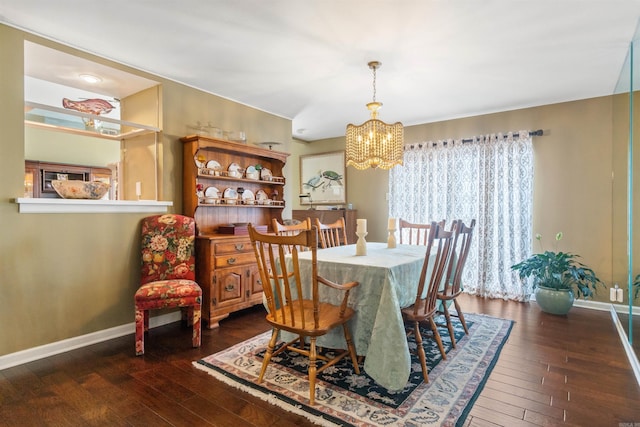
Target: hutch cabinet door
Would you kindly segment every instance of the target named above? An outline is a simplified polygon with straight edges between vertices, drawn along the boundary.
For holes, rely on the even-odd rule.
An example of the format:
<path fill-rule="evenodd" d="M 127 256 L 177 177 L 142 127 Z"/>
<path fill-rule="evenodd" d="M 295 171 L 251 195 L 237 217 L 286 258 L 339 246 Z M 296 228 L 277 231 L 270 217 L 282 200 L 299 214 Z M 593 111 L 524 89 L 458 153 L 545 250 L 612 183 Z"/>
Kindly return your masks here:
<path fill-rule="evenodd" d="M 240 302 L 242 301 L 242 277 L 243 269 L 237 269 L 227 268 L 214 271 L 214 295 L 216 308 Z"/>

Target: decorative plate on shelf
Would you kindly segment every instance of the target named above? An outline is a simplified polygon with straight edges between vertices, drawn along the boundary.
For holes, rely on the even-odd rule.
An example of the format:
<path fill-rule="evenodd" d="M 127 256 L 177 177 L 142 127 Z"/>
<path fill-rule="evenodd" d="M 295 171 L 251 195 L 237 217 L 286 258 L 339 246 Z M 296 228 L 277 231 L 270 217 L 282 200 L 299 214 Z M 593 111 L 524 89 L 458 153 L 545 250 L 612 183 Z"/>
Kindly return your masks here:
<path fill-rule="evenodd" d="M 243 204 L 254 204 L 255 202 L 255 198 L 254 193 L 250 190 L 245 190 L 242 194 L 242 200 Z"/>
<path fill-rule="evenodd" d="M 260 178 L 263 180 L 267 181 L 271 181 L 272 177 L 272 172 L 267 168 L 262 168 L 260 172 Z"/>
<path fill-rule="evenodd" d="M 201 169 L 205 167 L 206 163 L 206 156 L 205 156 L 202 154 L 197 154 L 194 156 L 194 160 L 198 168 Z"/>
<path fill-rule="evenodd" d="M 231 163 L 228 167 L 228 173 L 230 177 L 238 178 L 242 178 L 243 171 L 241 167 L 236 163 Z"/>
<path fill-rule="evenodd" d="M 265 191 L 261 190 L 260 190 L 256 193 L 255 197 L 256 201 L 260 204 L 266 204 L 264 203 L 268 200 L 268 196 Z"/>
<path fill-rule="evenodd" d="M 223 199 L 224 197 L 226 203 L 230 204 L 234 204 L 237 200 L 238 198 L 238 194 L 236 190 L 232 188 L 228 188 L 224 191 L 223 195 Z"/>
<path fill-rule="evenodd" d="M 253 165 L 246 168 L 245 175 L 248 180 L 249 179 L 258 180 L 260 176 L 260 173 Z"/>
<path fill-rule="evenodd" d="M 215 160 L 211 160 L 206 163 L 206 166 L 208 169 L 217 170 L 221 169 L 221 165 L 216 161 Z"/>
<path fill-rule="evenodd" d="M 216 187 L 212 186 L 205 188 L 204 195 L 205 197 L 209 197 L 218 198 L 219 192 L 219 191 Z"/>

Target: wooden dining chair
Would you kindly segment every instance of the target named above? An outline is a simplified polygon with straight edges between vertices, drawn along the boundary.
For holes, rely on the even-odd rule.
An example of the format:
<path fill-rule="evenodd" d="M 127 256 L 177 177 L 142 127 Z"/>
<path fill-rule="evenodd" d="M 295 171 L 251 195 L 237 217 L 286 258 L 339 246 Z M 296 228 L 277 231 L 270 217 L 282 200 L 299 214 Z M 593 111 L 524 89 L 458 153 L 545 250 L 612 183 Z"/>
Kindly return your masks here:
<path fill-rule="evenodd" d="M 452 255 L 453 241 L 454 232 L 446 230 L 435 222 L 432 222 L 427 232 L 426 251 L 415 300 L 412 305 L 401 310 L 403 320 L 412 326 L 407 335 L 414 334 L 419 358 L 422 370 L 424 381 L 428 383 L 428 369 L 426 365 L 426 357 L 419 325 L 427 323 L 437 344 L 443 359 L 446 359 L 446 353 L 434 318 L 437 314 L 437 299 L 438 289 L 446 272 L 446 268 Z"/>
<path fill-rule="evenodd" d="M 429 237 L 429 231 L 431 227 L 431 223 L 424 224 L 418 223 L 411 223 L 403 219 L 399 219 L 399 236 L 400 244 L 422 245 L 426 245 Z M 437 223 L 443 228 L 445 224 L 445 219 Z"/>
<path fill-rule="evenodd" d="M 346 228 L 344 218 L 340 217 L 335 222 L 328 224 L 322 224 L 318 218 L 315 218 L 316 226 L 319 232 L 320 238 L 320 242 L 322 249 L 326 248 L 345 245 L 347 244 Z"/>
<path fill-rule="evenodd" d="M 249 224 L 249 236 L 255 253 L 268 311 L 265 319 L 272 327 L 272 333 L 257 382 L 262 382 L 268 365 L 273 357 L 286 350 L 294 351 L 309 358 L 309 395 L 310 405 L 314 405 L 316 375 L 348 356 L 352 359 L 355 373 L 359 375 L 359 370 L 355 348 L 347 322 L 354 316 L 355 311 L 347 306 L 350 290 L 358 286 L 358 282 L 338 284 L 319 276 L 317 269 L 317 231 L 315 227 L 310 230 L 303 230 L 293 236 L 283 236 L 259 233 Z M 346 350 L 336 350 L 335 356 L 327 357 L 317 353 L 316 339 L 337 327 L 342 327 L 346 343 Z M 320 285 L 329 287 L 344 292 L 339 306 L 320 300 Z M 311 274 L 302 276 L 298 255 L 302 246 L 311 251 Z M 280 331 L 288 331 L 298 336 L 288 343 L 281 343 L 276 347 Z M 323 363 L 321 367 L 316 366 L 317 362 Z M 292 247 L 291 254 L 286 250 Z"/>
<path fill-rule="evenodd" d="M 468 255 L 476 222 L 474 218 L 468 227 L 460 220 L 455 221 L 454 233 L 453 250 L 454 255 L 451 260 L 447 270 L 444 286 L 438 293 L 437 297 L 440 302 L 439 306 L 446 319 L 446 325 L 451 339 L 452 345 L 455 349 L 456 344 L 451 317 L 458 317 L 467 335 L 469 331 L 465 321 L 464 316 L 457 299 L 462 291 L 462 286 L 461 281 L 463 272 L 468 256 Z M 452 301 L 457 312 L 453 315 L 449 310 L 449 306 Z"/>
<path fill-rule="evenodd" d="M 281 224 L 276 218 L 272 218 L 272 224 L 273 232 L 279 235 L 289 235 L 289 236 L 298 234 L 301 230 L 311 230 L 311 220 L 308 216 L 306 219 L 295 224 Z"/>
<path fill-rule="evenodd" d="M 285 236 L 291 236 L 299 234 L 301 231 L 310 230 L 311 228 L 311 220 L 308 216 L 307 218 L 294 224 L 280 224 L 276 218 L 272 218 L 272 225 L 274 233 L 278 235 Z M 290 254 L 292 248 L 288 246 L 287 250 Z M 298 248 L 301 250 L 306 250 L 306 248 Z"/>

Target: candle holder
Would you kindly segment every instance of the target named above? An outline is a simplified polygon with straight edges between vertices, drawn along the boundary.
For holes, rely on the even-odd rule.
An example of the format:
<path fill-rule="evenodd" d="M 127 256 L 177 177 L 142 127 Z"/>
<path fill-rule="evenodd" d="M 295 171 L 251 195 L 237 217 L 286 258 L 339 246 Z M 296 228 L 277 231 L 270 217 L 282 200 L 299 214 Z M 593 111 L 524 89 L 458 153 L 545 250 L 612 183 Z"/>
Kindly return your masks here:
<path fill-rule="evenodd" d="M 387 244 L 388 242 L 388 248 L 396 248 L 396 242 L 395 233 L 396 229 L 395 228 L 391 228 L 389 229 L 388 230 L 388 239 Z"/>
<path fill-rule="evenodd" d="M 367 254 L 366 243 L 365 236 L 369 233 L 365 232 L 360 231 L 362 232 L 355 232 L 358 237 L 358 239 L 356 245 L 356 255 L 359 256 L 363 256 Z"/>

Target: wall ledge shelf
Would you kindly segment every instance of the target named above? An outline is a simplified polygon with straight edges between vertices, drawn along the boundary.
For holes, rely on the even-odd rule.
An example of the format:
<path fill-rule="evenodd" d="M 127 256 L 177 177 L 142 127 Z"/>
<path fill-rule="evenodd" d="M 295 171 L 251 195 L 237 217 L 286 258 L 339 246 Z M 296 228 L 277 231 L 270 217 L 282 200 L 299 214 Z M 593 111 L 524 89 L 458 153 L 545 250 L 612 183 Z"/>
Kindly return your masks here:
<path fill-rule="evenodd" d="M 20 213 L 163 213 L 167 212 L 169 206 L 173 206 L 173 201 L 168 201 L 142 200 L 138 201 L 120 200 L 97 200 L 75 199 L 58 199 L 36 198 L 17 198 L 13 201 L 18 204 Z"/>

